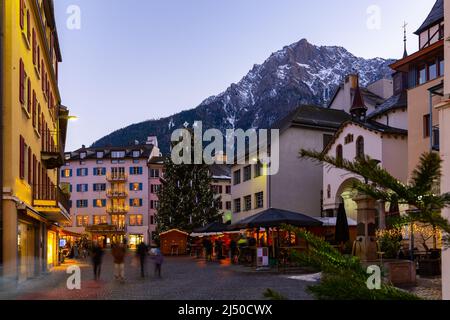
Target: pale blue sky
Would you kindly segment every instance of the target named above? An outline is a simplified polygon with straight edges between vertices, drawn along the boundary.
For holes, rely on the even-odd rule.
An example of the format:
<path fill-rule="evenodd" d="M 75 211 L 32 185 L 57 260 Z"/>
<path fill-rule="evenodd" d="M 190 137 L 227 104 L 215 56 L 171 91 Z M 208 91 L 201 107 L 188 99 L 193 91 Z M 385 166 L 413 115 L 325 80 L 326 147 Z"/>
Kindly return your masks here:
<path fill-rule="evenodd" d="M 402 21 L 408 21 L 409 52 L 417 51 L 417 38 L 412 34 L 426 17 L 435 0 L 199 0 L 55 0 L 55 8 L 63 60 L 60 69 L 60 88 L 63 101 L 80 120 L 70 124 L 67 148 L 71 150 L 84 144 L 88 145 L 109 132 L 136 122 L 167 116 L 182 110 L 195 107 L 205 98 L 223 91 L 232 83 L 238 81 L 257 63 L 262 63 L 271 53 L 303 38 L 317 45 L 338 45 L 346 48 L 355 55 L 370 58 L 374 57 L 397 58 L 402 55 Z M 81 30 L 71 30 L 66 27 L 67 9 L 71 5 L 77 5 L 81 10 Z M 381 10 L 381 20 L 380 29 L 368 29 L 367 24 L 368 16 L 367 9 L 372 5 L 377 5 Z"/>

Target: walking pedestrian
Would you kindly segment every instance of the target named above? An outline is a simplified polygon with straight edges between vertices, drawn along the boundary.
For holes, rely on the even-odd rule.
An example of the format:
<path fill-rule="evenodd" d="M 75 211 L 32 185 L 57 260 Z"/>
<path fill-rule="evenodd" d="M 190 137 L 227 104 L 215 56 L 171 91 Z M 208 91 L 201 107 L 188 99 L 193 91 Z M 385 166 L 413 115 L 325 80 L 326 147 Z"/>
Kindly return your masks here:
<path fill-rule="evenodd" d="M 102 260 L 103 256 L 103 251 L 101 247 L 99 246 L 97 242 L 94 242 L 92 250 L 92 258 L 94 274 L 94 280 L 96 280 L 96 281 L 100 279 Z"/>
<path fill-rule="evenodd" d="M 112 252 L 114 263 L 114 273 L 115 279 L 120 281 L 122 282 L 125 280 L 124 275 L 124 263 L 126 251 L 125 246 L 122 244 L 114 244 L 112 248 Z"/>
<path fill-rule="evenodd" d="M 143 242 L 142 242 L 138 245 L 137 250 L 137 256 L 139 257 L 141 270 L 141 277 L 144 278 L 145 276 L 145 271 L 144 273 L 145 267 L 145 261 L 148 253 L 148 249 L 145 243 Z"/>
<path fill-rule="evenodd" d="M 237 243 L 233 238 L 230 243 L 230 255 L 231 261 L 233 264 L 237 262 L 236 255 L 237 257 Z"/>
<path fill-rule="evenodd" d="M 154 251 L 154 255 L 152 258 L 154 261 L 154 273 L 155 277 L 157 274 L 160 279 L 161 277 L 161 272 L 162 266 L 164 259 L 162 254 L 159 248 L 156 248 Z"/>

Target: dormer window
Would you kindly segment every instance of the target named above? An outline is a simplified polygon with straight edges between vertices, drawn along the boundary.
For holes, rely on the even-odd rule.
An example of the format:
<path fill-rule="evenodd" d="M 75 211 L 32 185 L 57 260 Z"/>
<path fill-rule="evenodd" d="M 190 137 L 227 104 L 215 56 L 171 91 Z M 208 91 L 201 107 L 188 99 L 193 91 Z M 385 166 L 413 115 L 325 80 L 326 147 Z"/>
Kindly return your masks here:
<path fill-rule="evenodd" d="M 81 152 L 80 155 L 80 159 L 85 159 L 87 155 L 86 152 Z"/>
<path fill-rule="evenodd" d="M 97 159 L 103 159 L 104 155 L 104 152 L 102 151 L 97 151 L 96 155 Z"/>
<path fill-rule="evenodd" d="M 65 160 L 70 160 L 71 158 L 71 154 L 70 153 L 66 153 L 65 156 Z"/>
<path fill-rule="evenodd" d="M 114 159 L 118 159 L 125 158 L 125 151 L 112 151 L 111 153 L 111 157 Z"/>
<path fill-rule="evenodd" d="M 132 154 L 133 158 L 139 158 L 140 156 L 140 151 L 138 150 L 134 150 Z"/>

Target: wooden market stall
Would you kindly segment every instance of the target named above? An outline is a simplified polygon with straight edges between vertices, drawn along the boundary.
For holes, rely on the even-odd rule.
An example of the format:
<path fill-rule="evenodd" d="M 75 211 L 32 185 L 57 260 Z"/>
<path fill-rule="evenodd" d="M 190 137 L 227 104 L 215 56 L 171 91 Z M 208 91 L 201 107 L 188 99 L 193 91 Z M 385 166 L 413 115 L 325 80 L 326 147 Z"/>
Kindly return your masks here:
<path fill-rule="evenodd" d="M 160 237 L 161 249 L 162 255 L 185 255 L 187 252 L 187 243 L 189 234 L 183 231 L 177 229 L 173 229 L 165 232 L 160 233 L 159 237 Z"/>

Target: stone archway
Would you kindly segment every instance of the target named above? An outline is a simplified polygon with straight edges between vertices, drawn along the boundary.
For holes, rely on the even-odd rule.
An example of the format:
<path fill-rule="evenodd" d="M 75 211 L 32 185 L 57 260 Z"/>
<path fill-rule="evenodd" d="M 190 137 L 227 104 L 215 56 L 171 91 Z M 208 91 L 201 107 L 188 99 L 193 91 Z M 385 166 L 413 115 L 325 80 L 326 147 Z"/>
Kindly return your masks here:
<path fill-rule="evenodd" d="M 347 215 L 347 217 L 352 219 L 356 221 L 357 219 L 357 203 L 353 200 L 358 193 L 353 187 L 354 182 L 359 181 L 355 178 L 349 178 L 342 183 L 339 187 L 336 193 L 336 197 L 335 202 L 337 206 L 344 201 L 344 204 Z"/>

